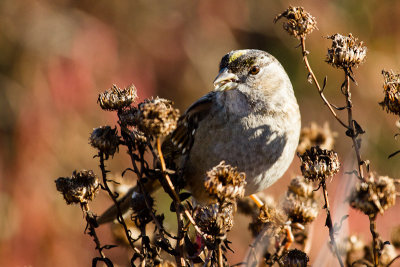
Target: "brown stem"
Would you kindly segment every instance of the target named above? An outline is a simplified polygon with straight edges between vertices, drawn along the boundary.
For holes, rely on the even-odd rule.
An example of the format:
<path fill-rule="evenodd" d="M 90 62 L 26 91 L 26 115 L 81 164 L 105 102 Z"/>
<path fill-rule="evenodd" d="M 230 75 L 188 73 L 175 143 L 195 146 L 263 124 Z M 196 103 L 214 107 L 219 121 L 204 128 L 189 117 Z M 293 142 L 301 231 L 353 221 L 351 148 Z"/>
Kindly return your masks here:
<path fill-rule="evenodd" d="M 379 235 L 376 231 L 376 214 L 373 214 L 369 216 L 370 226 L 370 231 L 372 235 L 373 241 L 373 262 L 375 267 L 378 266 L 379 262 L 378 251 L 379 250 L 378 245 L 378 241 Z"/>
<path fill-rule="evenodd" d="M 359 146 L 357 142 L 356 132 L 354 128 L 353 118 L 352 111 L 352 104 L 350 88 L 350 77 L 348 71 L 349 70 L 345 70 L 345 92 L 343 92 L 345 96 L 346 100 L 346 107 L 348 114 L 348 129 L 350 133 L 350 137 L 352 138 L 353 145 L 356 155 L 359 174 L 359 179 L 364 180 L 363 170 L 362 166 L 363 162 L 361 158 L 360 150 Z"/>
<path fill-rule="evenodd" d="M 166 172 L 166 167 L 161 148 L 161 143 L 159 138 L 157 138 L 157 149 L 160 159 L 162 170 L 163 176 L 167 182 L 168 187 L 170 188 L 165 188 L 163 189 L 167 192 L 171 192 L 173 200 L 175 201 L 182 207 L 187 218 L 192 224 L 197 232 L 201 235 L 203 235 L 202 231 L 199 229 L 190 213 L 186 208 L 185 206 L 181 205 L 181 203 L 179 197 L 176 192 L 174 187 L 167 173 Z"/>
<path fill-rule="evenodd" d="M 321 184 L 323 192 L 325 204 L 326 213 L 327 213 L 326 221 L 325 225 L 327 226 L 329 230 L 330 242 L 333 247 L 335 254 L 338 260 L 341 267 L 345 266 L 344 265 L 342 260 L 339 254 L 335 240 L 334 233 L 335 235 L 335 232 L 332 221 L 330 210 L 330 206 L 328 197 L 328 193 L 326 187 L 326 182 L 324 178 L 321 182 Z"/>
<path fill-rule="evenodd" d="M 223 257 L 222 253 L 221 244 L 219 244 L 217 248 L 218 258 L 218 265 L 219 267 L 223 267 L 224 266 L 223 261 Z"/>
<path fill-rule="evenodd" d="M 314 82 L 317 88 L 319 94 L 324 103 L 326 104 L 332 114 L 341 125 L 347 129 L 348 127 L 337 115 L 333 107 L 326 98 L 323 93 L 323 89 L 321 88 L 315 75 L 312 70 L 307 57 L 308 52 L 305 47 L 305 38 L 301 36 L 300 42 L 301 40 L 301 44 L 303 59 L 305 63 L 306 67 Z"/>
<path fill-rule="evenodd" d="M 163 188 L 166 192 L 170 192 L 170 196 L 172 197 L 175 207 L 176 211 L 178 226 L 177 232 L 178 232 L 176 245 L 175 249 L 178 255 L 175 256 L 178 266 L 187 266 L 183 257 L 184 233 L 183 229 L 184 227 L 182 212 L 181 208 L 183 207 L 181 204 L 180 199 L 173 185 L 171 180 L 166 172 L 166 165 L 162 154 L 160 138 L 158 137 L 156 141 L 158 153 L 161 165 L 161 170 L 164 178 L 169 188 Z M 163 186 L 164 187 L 164 183 L 161 183 Z"/>

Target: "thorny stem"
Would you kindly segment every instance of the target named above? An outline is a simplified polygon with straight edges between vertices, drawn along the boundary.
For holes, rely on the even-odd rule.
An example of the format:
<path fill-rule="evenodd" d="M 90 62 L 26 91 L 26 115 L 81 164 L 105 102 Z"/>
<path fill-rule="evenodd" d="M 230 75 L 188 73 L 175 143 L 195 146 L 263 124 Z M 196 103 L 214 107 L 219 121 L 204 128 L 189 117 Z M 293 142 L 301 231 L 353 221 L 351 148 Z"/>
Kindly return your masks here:
<path fill-rule="evenodd" d="M 372 235 L 373 241 L 373 262 L 375 267 L 378 266 L 379 262 L 378 253 L 379 248 L 378 247 L 378 241 L 379 235 L 376 231 L 376 214 L 373 214 L 369 216 L 370 226 L 370 231 Z"/>
<path fill-rule="evenodd" d="M 138 249 L 134 246 L 130 231 L 127 227 L 127 226 L 123 218 L 122 212 L 119 204 L 114 194 L 111 190 L 108 185 L 107 176 L 107 172 L 105 168 L 104 159 L 104 155 L 101 151 L 99 154 L 100 160 L 100 167 L 102 174 L 103 181 L 104 187 L 107 192 L 108 193 L 117 209 L 117 219 L 118 221 L 123 227 L 130 246 L 135 252 L 139 253 Z"/>
<path fill-rule="evenodd" d="M 307 57 L 308 52 L 305 47 L 305 37 L 300 37 L 303 59 L 305 63 L 306 67 L 314 82 L 317 88 L 319 94 L 324 103 L 326 104 L 332 114 L 341 125 L 347 129 L 348 129 L 348 127 L 337 115 L 333 107 L 326 98 L 323 93 L 323 88 L 321 88 L 315 75 L 312 70 Z"/>
<path fill-rule="evenodd" d="M 94 241 L 96 245 L 95 249 L 98 250 L 99 254 L 100 254 L 101 258 L 105 259 L 106 257 L 103 251 L 103 247 L 102 247 L 99 239 L 96 232 L 91 215 L 89 213 L 88 207 L 84 206 L 82 206 L 82 209 L 85 215 L 85 219 L 87 223 L 89 230 L 89 235 L 93 237 L 93 241 Z"/>
<path fill-rule="evenodd" d="M 321 182 L 321 184 L 323 192 L 325 204 L 324 208 L 326 209 L 327 216 L 325 225 L 327 226 L 329 230 L 330 242 L 333 247 L 335 254 L 338 260 L 341 267 L 345 266 L 344 265 L 342 260 L 339 254 L 335 240 L 334 233 L 335 235 L 335 229 L 334 231 L 331 215 L 330 210 L 330 206 L 328 197 L 328 193 L 326 187 L 326 182 L 324 178 Z"/>

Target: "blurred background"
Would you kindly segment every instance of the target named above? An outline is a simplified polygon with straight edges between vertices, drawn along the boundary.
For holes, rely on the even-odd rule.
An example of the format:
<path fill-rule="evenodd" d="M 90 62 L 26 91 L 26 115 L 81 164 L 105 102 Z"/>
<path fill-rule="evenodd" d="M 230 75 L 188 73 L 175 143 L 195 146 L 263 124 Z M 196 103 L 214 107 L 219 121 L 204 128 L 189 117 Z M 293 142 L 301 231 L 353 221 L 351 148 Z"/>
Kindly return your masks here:
<path fill-rule="evenodd" d="M 103 125 L 116 125 L 116 115 L 102 111 L 96 103 L 98 94 L 115 84 L 122 88 L 133 83 L 137 88 L 140 99 L 156 95 L 173 100 L 181 112 L 198 98 L 212 89 L 212 82 L 217 73 L 219 61 L 223 55 L 233 49 L 254 48 L 265 50 L 277 57 L 291 78 L 301 109 L 303 126 L 309 126 L 312 120 L 322 125 L 326 120 L 338 135 L 335 148 L 342 162 L 342 171 L 328 186 L 336 222 L 345 214 L 350 214 L 345 231 L 360 233 L 364 240 L 370 240 L 368 218 L 348 208 L 346 199 L 351 178 L 344 172 L 354 169 L 354 154 L 350 140 L 322 103 L 314 87 L 308 82 L 297 41 L 286 33 L 279 22 L 275 25 L 272 19 L 290 5 L 300 5 L 316 17 L 318 29 L 307 38 L 310 62 L 320 82 L 326 74 L 329 81 L 325 94 L 336 105 L 345 104 L 339 89 L 344 77 L 342 72 L 327 65 L 324 61 L 330 42 L 324 36 L 339 33 L 346 35 L 350 32 L 364 42 L 368 49 L 366 62 L 354 71 L 358 86 L 353 86 L 354 117 L 367 133 L 363 135 L 362 150 L 363 159 L 370 159 L 372 169 L 392 177 L 400 177 L 399 156 L 387 160 L 388 155 L 400 148 L 400 144 L 393 136 L 399 131 L 395 126 L 396 117 L 385 113 L 378 104 L 383 98 L 381 69 L 400 70 L 400 2 L 371 0 L 357 1 L 338 0 L 286 1 L 183 1 L 142 1 L 2 0 L 0 4 L 0 266 L 90 266 L 92 257 L 97 255 L 91 238 L 84 234 L 85 224 L 81 210 L 76 206 L 67 206 L 55 187 L 54 180 L 61 176 L 68 176 L 76 169 L 92 169 L 98 173 L 98 161 L 92 158 L 97 152 L 88 145 L 88 138 L 93 128 Z M 310 257 L 315 266 L 336 266 L 335 260 L 329 261 L 330 253 L 325 253 L 328 231 L 324 226 L 325 213 L 321 211 L 317 220 Z M 251 240 L 250 232 L 244 231 L 246 220 L 239 217 L 237 225 L 230 234 L 234 253 L 228 253 L 232 265 L 243 260 Z M 396 205 L 378 219 L 378 230 L 384 240 L 389 240 L 391 230 L 400 220 L 400 206 Z M 292 176 L 301 173 L 297 157 L 283 179 L 265 192 L 279 199 L 284 193 Z M 129 165 L 124 149 L 109 162 L 109 169 L 117 175 Z M 125 267 L 129 254 L 123 249 L 115 248 L 108 252 L 114 262 Z M 100 214 L 111 202 L 100 195 L 90 207 Z M 99 231 L 102 243 L 114 243 L 108 226 L 102 226 Z"/>

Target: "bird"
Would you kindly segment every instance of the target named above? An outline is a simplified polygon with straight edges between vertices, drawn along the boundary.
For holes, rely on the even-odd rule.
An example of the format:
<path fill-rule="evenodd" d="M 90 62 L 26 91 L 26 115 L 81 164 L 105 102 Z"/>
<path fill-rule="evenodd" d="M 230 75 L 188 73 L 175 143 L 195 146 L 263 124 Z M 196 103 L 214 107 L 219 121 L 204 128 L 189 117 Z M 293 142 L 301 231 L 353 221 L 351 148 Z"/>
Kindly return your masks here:
<path fill-rule="evenodd" d="M 205 173 L 223 161 L 232 166 L 236 166 L 239 172 L 245 172 L 247 184 L 245 188 L 245 195 L 252 195 L 265 189 L 282 177 L 293 160 L 299 140 L 301 124 L 301 118 L 299 108 L 290 79 L 282 66 L 276 58 L 267 52 L 255 49 L 232 50 L 222 57 L 219 66 L 219 72 L 213 83 L 214 89 L 193 103 L 178 120 L 177 127 L 174 131 L 164 142 L 169 144 L 164 147 L 170 147 L 171 143 L 180 154 L 178 161 L 178 165 L 186 182 L 186 187 L 198 203 L 206 203 L 210 201 L 210 197 L 204 186 Z M 108 217 L 104 215 L 100 217 L 100 224 L 104 221 L 101 217 Z M 127 200 L 133 191 L 128 191 Z"/>

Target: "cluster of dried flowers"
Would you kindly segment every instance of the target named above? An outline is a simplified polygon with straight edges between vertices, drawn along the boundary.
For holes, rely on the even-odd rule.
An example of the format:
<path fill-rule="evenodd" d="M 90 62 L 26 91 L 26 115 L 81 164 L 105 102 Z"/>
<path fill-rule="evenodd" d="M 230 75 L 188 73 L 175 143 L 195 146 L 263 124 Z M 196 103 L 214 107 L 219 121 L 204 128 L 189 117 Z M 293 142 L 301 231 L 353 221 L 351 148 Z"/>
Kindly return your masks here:
<path fill-rule="evenodd" d="M 347 249 L 347 264 L 353 266 L 359 264 L 370 266 L 386 265 L 391 263 L 388 251 L 392 249 L 387 243 L 380 240 L 376 228 L 376 217 L 378 213 L 383 214 L 384 210 L 394 205 L 397 193 L 394 179 L 384 176 L 379 176 L 369 170 L 369 161 L 362 160 L 360 151 L 361 141 L 358 136 L 365 132 L 352 116 L 352 103 L 350 89 L 350 81 L 356 83 L 353 77 L 352 68 L 356 67 L 365 61 L 367 49 L 363 42 L 359 42 L 352 34 L 345 36 L 337 33 L 326 37 L 332 40 L 332 44 L 328 51 L 325 61 L 334 67 L 342 69 L 345 74 L 345 80 L 342 84 L 341 91 L 346 100 L 346 104 L 343 108 L 339 108 L 329 103 L 323 92 L 326 86 L 326 77 L 321 88 L 311 68 L 307 57 L 309 53 L 305 48 L 305 38 L 312 30 L 316 23 L 314 18 L 300 7 L 290 7 L 275 18 L 275 22 L 282 17 L 288 19 L 283 25 L 285 30 L 290 34 L 299 39 L 304 62 L 309 73 L 309 80 L 313 81 L 321 98 L 337 121 L 345 128 L 346 133 L 352 140 L 358 164 L 358 170 L 353 172 L 360 181 L 353 190 L 349 198 L 350 205 L 369 216 L 371 233 L 373 238 L 372 249 L 361 246 L 356 242 L 350 244 L 351 249 Z M 313 126 L 302 131 L 298 152 L 302 164 L 301 168 L 303 176 L 310 181 L 317 181 L 324 192 L 325 206 L 327 213 L 326 225 L 329 229 L 332 246 L 340 265 L 344 266 L 340 253 L 335 241 L 335 236 L 337 229 L 334 228 L 329 208 L 328 195 L 326 189 L 326 179 L 337 173 L 339 169 L 339 161 L 336 153 L 331 150 L 332 148 L 327 140 L 333 140 L 332 135 Z M 380 104 L 386 111 L 400 115 L 400 95 L 399 91 L 400 75 L 390 71 L 382 71 L 384 79 L 384 99 Z M 336 114 L 336 110 L 347 110 L 348 125 Z M 353 256 L 353 251 L 361 247 L 363 260 Z M 308 145 L 316 146 L 307 150 Z M 390 155 L 394 156 L 400 152 L 398 151 Z M 366 171 L 365 175 L 363 167 Z"/>
<path fill-rule="evenodd" d="M 281 206 L 270 199 L 261 196 L 265 205 L 257 205 L 247 199 L 242 199 L 246 182 L 244 173 L 238 172 L 236 167 L 228 165 L 223 161 L 205 174 L 205 189 L 215 201 L 211 204 L 194 206 L 187 200 L 189 194 L 181 191 L 182 186 L 179 182 L 179 170 L 172 168 L 167 171 L 159 144 L 160 138 L 167 136 L 176 129 L 179 113 L 171 101 L 159 98 L 147 99 L 137 105 L 133 105 L 137 98 L 136 88 L 132 86 L 122 89 L 115 86 L 99 95 L 98 102 L 103 110 L 117 112 L 119 127 L 103 126 L 94 129 L 88 141 L 98 152 L 102 179 L 102 184 L 92 170 L 74 171 L 71 177 L 56 179 L 56 186 L 68 204 L 79 203 L 85 213 L 90 236 L 94 239 L 100 257 L 93 259 L 93 265 L 100 261 L 111 267 L 113 263 L 106 257 L 104 251 L 114 246 L 102 246 L 96 232 L 96 217 L 89 210 L 89 203 L 101 188 L 107 191 L 116 206 L 116 215 L 124 241 L 132 248 L 131 267 L 139 260 L 142 266 L 176 266 L 165 258 L 174 257 L 178 266 L 192 266 L 198 263 L 204 266 L 227 266 L 225 253 L 229 248 L 226 234 L 232 229 L 234 215 L 237 208 L 243 213 L 251 217 L 249 228 L 256 239 L 253 248 L 262 240 L 266 245 L 263 261 L 268 266 L 307 266 L 309 259 L 306 253 L 296 248 L 291 250 L 292 243 L 305 249 L 307 238 L 307 225 L 314 221 L 319 211 L 317 193 L 314 189 L 317 183 L 322 188 L 327 216 L 325 225 L 329 228 L 330 242 L 341 266 L 345 266 L 341 258 L 344 254 L 348 265 L 364 264 L 377 266 L 390 264 L 395 258 L 394 247 L 381 240 L 376 230 L 376 216 L 395 204 L 397 192 L 394 179 L 369 172 L 364 176 L 361 171 L 362 163 L 355 133 L 363 133 L 353 119 L 348 127 L 331 111 L 334 116 L 346 129 L 354 143 L 359 166 L 358 176 L 360 180 L 349 197 L 350 205 L 369 216 L 373 240 L 372 247 L 367 246 L 354 235 L 337 245 L 334 237 L 338 230 L 333 226 L 326 187 L 326 181 L 338 173 L 340 165 L 337 154 L 332 149 L 336 134 L 330 131 L 329 126 L 319 127 L 314 123 L 302 130 L 298 152 L 301 162 L 301 175 L 291 180 Z M 346 79 L 341 88 L 347 87 L 346 96 L 347 105 L 344 109 L 351 111 L 352 105 L 349 90 L 349 79 L 353 80 L 351 69 L 364 62 L 367 48 L 354 37 L 335 34 L 326 38 L 333 40 L 328 52 L 326 62 L 345 71 Z M 285 17 L 283 28 L 291 35 L 300 40 L 304 59 L 308 70 L 318 88 L 319 93 L 326 104 L 332 107 L 323 95 L 324 86 L 320 87 L 309 65 L 304 40 L 316 28 L 316 19 L 301 7 L 290 7 L 275 18 L 274 23 Z M 137 186 L 128 197 L 118 199 L 118 194 L 110 189 L 105 162 L 123 147 L 126 147 L 133 166 L 124 171 L 133 171 L 138 177 Z M 149 189 L 161 186 L 172 197 L 171 211 L 176 213 L 178 226 L 176 233 L 170 233 L 164 226 L 164 214 L 159 214 Z M 380 105 L 389 112 L 400 115 L 399 98 L 400 75 L 390 71 L 383 71 L 385 96 Z M 123 209 L 127 206 L 133 211 L 129 221 L 123 218 Z M 392 242 L 396 247 L 400 242 L 398 231 L 393 234 Z M 153 164 L 149 164 L 145 154 L 147 150 L 153 157 Z M 194 235 L 188 230 L 191 223 L 194 228 Z M 156 139 L 157 151 L 153 146 Z"/>

